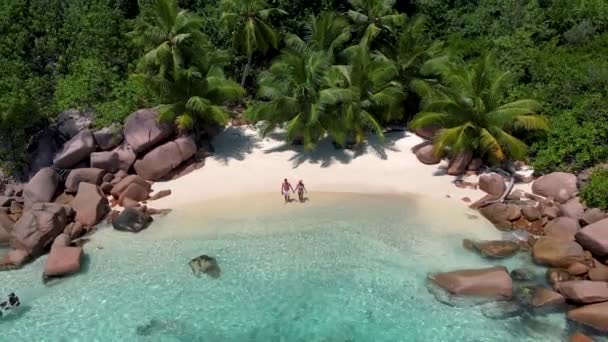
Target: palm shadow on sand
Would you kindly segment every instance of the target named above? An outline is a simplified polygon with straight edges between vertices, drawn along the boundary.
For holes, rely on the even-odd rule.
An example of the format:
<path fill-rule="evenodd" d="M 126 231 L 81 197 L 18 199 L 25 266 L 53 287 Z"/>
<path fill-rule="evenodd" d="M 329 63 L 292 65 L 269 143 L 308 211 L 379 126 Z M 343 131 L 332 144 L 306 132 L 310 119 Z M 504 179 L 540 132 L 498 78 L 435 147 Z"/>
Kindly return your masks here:
<path fill-rule="evenodd" d="M 289 160 L 292 164 L 294 169 L 305 163 L 314 164 L 318 164 L 323 168 L 329 167 L 335 163 L 348 164 L 354 159 L 366 154 L 373 154 L 383 161 L 388 158 L 387 151 L 400 152 L 395 146 L 396 141 L 406 136 L 406 132 L 392 132 L 385 134 L 384 140 L 372 135 L 362 144 L 352 149 L 336 148 L 330 138 L 325 138 L 318 142 L 315 148 L 311 151 L 307 150 L 302 146 L 293 145 L 288 143 L 284 134 L 280 133 L 274 133 L 268 136 L 272 139 L 284 142 L 276 147 L 263 151 L 268 154 L 269 153 L 291 151 L 296 152 Z"/>
<path fill-rule="evenodd" d="M 242 127 L 227 127 L 223 132 L 215 137 L 212 143 L 215 149 L 214 153 L 212 158 L 227 166 L 231 160 L 243 161 L 247 155 L 252 153 L 257 148 L 261 147 L 261 141 L 259 137 L 246 132 L 246 128 Z"/>

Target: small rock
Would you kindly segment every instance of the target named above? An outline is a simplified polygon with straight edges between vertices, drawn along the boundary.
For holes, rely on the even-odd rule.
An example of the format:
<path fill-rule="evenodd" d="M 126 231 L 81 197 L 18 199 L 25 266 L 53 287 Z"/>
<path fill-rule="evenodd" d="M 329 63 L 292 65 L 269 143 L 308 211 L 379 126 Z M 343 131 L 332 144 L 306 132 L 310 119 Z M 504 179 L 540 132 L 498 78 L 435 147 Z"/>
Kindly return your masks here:
<path fill-rule="evenodd" d="M 576 332 L 570 336 L 569 342 L 595 342 L 591 338 L 579 332 Z"/>
<path fill-rule="evenodd" d="M 546 279 L 549 284 L 551 284 L 554 289 L 559 289 L 559 283 L 576 279 L 576 277 L 572 276 L 567 270 L 556 268 L 551 268 L 547 270 L 546 275 Z"/>
<path fill-rule="evenodd" d="M 470 171 L 476 171 L 480 170 L 483 165 L 483 163 L 482 159 L 478 158 L 473 158 L 467 167 L 467 170 Z"/>
<path fill-rule="evenodd" d="M 587 226 L 578 232 L 575 237 L 577 242 L 595 255 L 602 257 L 608 255 L 608 219 L 603 219 Z"/>
<path fill-rule="evenodd" d="M 461 200 L 466 203 L 470 203 L 471 201 L 472 200 L 468 197 L 463 197 Z"/>
<path fill-rule="evenodd" d="M 153 220 L 151 216 L 139 210 L 132 208 L 125 208 L 112 222 L 114 229 L 121 231 L 138 232 L 146 228 L 151 224 Z"/>
<path fill-rule="evenodd" d="M 489 258 L 502 258 L 509 257 L 513 255 L 519 251 L 519 244 L 513 241 L 502 241 L 499 240 L 495 241 L 486 241 L 472 242 L 474 248 L 479 251 L 482 256 Z"/>
<path fill-rule="evenodd" d="M 540 208 L 537 206 L 524 206 L 521 208 L 522 214 L 523 216 L 530 221 L 533 221 L 541 219 L 542 215 Z"/>
<path fill-rule="evenodd" d="M 534 293 L 532 301 L 532 306 L 537 308 L 544 307 L 552 307 L 559 306 L 565 303 L 564 297 L 558 293 L 549 289 L 541 288 L 537 288 Z"/>
<path fill-rule="evenodd" d="M 163 190 L 159 191 L 152 195 L 149 199 L 151 201 L 157 200 L 168 196 L 171 195 L 172 191 L 168 189 L 167 190 Z"/>
<path fill-rule="evenodd" d="M 481 297 L 499 299 L 511 299 L 513 292 L 512 280 L 505 267 L 494 267 L 482 269 L 452 271 L 454 272 L 441 273 L 430 275 L 429 279 L 440 287 L 452 294 L 457 295 Z"/>
<path fill-rule="evenodd" d="M 473 153 L 468 151 L 459 154 L 452 158 L 449 163 L 447 173 L 449 175 L 455 176 L 463 174 L 466 169 L 472 160 Z"/>
<path fill-rule="evenodd" d="M 530 270 L 525 268 L 519 268 L 511 271 L 510 274 L 513 280 L 518 281 L 529 281 L 535 278 L 535 277 L 534 273 Z"/>
<path fill-rule="evenodd" d="M 501 196 L 504 192 L 506 190 L 506 186 L 504 178 L 500 175 L 496 173 L 491 173 L 489 174 L 484 174 L 480 176 L 479 181 L 479 188 L 485 192 L 491 195 L 497 196 Z"/>
<path fill-rule="evenodd" d="M 607 216 L 605 212 L 600 209 L 596 208 L 591 208 L 593 209 L 587 209 L 581 217 L 580 220 L 583 225 L 589 225 L 599 221 L 606 218 Z"/>
<path fill-rule="evenodd" d="M 112 125 L 105 127 L 102 129 L 97 131 L 93 134 L 95 140 L 97 144 L 102 150 L 106 151 L 114 148 L 120 144 L 123 140 L 122 127 L 117 124 L 112 124 Z"/>
<path fill-rule="evenodd" d="M 575 276 L 580 276 L 585 274 L 589 271 L 589 267 L 584 264 L 577 262 L 575 262 L 570 265 L 567 270 L 569 273 Z"/>
<path fill-rule="evenodd" d="M 575 197 L 560 206 L 560 212 L 562 216 L 569 217 L 577 221 L 582 218 L 585 209 L 584 208 L 578 197 Z"/>
<path fill-rule="evenodd" d="M 560 212 L 559 208 L 551 206 L 546 206 L 548 207 L 544 207 L 542 211 L 542 215 L 549 218 L 550 219 L 554 219 L 558 217 Z"/>

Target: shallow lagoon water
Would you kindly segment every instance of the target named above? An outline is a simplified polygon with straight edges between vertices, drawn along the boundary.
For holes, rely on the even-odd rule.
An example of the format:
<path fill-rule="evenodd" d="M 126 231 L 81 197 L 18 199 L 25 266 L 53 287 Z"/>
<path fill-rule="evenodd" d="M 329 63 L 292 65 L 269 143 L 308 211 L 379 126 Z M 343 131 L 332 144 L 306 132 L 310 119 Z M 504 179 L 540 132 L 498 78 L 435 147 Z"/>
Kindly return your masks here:
<path fill-rule="evenodd" d="M 501 235 L 489 224 L 461 206 L 448 201 L 406 196 L 346 194 L 313 194 L 307 203 L 282 204 L 277 194 L 215 200 L 175 210 L 139 234 L 119 233 L 107 227 L 99 229 L 85 247 L 87 259 L 82 273 L 46 286 L 41 284 L 40 276 L 46 257 L 41 258 L 22 270 L 1 273 L 0 292 L 16 291 L 26 306 L 21 312 L 0 321 L 0 341 L 538 341 L 561 341 L 565 339 L 565 318 L 562 313 L 540 317 L 499 320 L 487 318 L 476 308 L 458 308 L 439 303 L 427 289 L 426 276 L 430 272 L 497 265 L 461 248 L 462 238 L 496 238 Z M 219 279 L 194 277 L 187 262 L 202 253 L 217 257 L 222 271 Z M 522 253 L 502 263 L 510 269 L 529 265 L 528 255 Z"/>

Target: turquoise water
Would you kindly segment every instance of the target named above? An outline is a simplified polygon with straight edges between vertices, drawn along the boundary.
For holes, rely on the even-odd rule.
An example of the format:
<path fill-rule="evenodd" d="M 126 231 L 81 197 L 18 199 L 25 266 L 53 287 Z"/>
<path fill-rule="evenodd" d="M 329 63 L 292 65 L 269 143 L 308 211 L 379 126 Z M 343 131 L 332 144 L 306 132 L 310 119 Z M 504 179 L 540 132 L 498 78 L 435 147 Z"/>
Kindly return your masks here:
<path fill-rule="evenodd" d="M 22 312 L 0 322 L 0 341 L 547 341 L 563 341 L 565 315 L 552 315 L 530 322 L 517 318 L 498 320 L 487 318 L 476 308 L 456 308 L 439 303 L 427 289 L 425 279 L 429 272 L 494 265 L 461 248 L 462 237 L 493 238 L 499 234 L 483 220 L 469 218 L 462 208 L 453 204 L 409 197 L 352 195 L 320 195 L 305 204 L 282 205 L 279 196 L 219 201 L 176 210 L 168 216 L 157 220 L 148 230 L 137 235 L 102 228 L 85 247 L 87 258 L 85 269 L 82 273 L 46 287 L 39 281 L 45 258 L 41 258 L 23 270 L 1 273 L 0 292 L 16 291 L 26 306 Z M 222 271 L 220 279 L 193 276 L 186 262 L 202 253 L 217 257 Z M 511 268 L 529 263 L 524 254 L 509 260 L 507 266 Z"/>

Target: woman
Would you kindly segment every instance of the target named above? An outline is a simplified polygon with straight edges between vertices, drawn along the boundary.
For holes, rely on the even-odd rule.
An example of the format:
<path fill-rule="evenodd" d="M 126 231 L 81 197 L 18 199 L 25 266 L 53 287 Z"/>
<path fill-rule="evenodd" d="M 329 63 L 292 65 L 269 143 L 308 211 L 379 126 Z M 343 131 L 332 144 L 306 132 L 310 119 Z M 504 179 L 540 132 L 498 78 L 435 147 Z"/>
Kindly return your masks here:
<path fill-rule="evenodd" d="M 298 194 L 299 200 L 300 202 L 304 202 L 304 193 L 307 192 L 302 180 L 300 180 L 297 185 L 296 188 L 296 190 Z"/>

